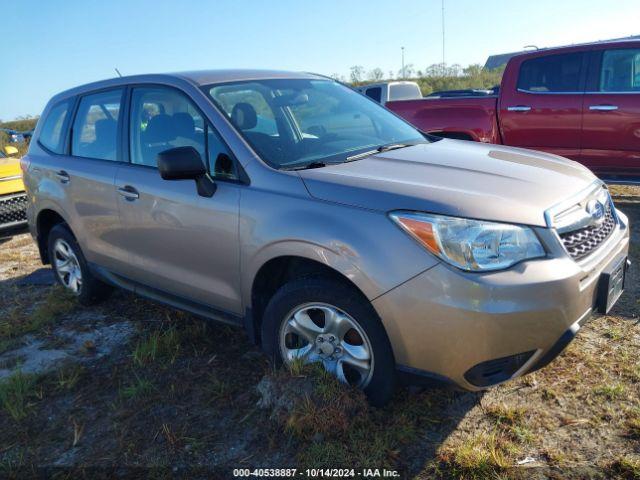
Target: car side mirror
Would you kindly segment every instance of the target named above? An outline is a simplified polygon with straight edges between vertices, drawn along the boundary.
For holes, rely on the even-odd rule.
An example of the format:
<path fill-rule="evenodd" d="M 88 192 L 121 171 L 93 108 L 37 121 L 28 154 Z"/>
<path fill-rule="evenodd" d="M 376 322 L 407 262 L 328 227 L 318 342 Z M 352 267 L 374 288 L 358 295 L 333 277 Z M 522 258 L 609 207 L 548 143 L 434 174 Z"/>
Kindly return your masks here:
<path fill-rule="evenodd" d="M 212 197 L 216 190 L 216 184 L 208 174 L 199 152 L 193 146 L 183 146 L 166 150 L 158 154 L 157 159 L 157 163 L 160 175 L 165 180 L 195 180 L 198 194 L 204 197 Z"/>

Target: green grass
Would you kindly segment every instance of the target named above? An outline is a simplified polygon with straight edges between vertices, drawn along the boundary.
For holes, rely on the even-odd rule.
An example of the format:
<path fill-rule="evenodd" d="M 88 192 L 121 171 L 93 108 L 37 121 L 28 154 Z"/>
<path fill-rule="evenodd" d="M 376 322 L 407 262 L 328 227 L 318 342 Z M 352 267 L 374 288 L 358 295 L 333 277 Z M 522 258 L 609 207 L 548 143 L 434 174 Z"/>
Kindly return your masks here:
<path fill-rule="evenodd" d="M 152 392 L 155 388 L 153 383 L 149 380 L 135 375 L 135 379 L 128 385 L 120 389 L 120 397 L 127 399 L 134 399 L 142 397 Z"/>
<path fill-rule="evenodd" d="M 640 407 L 635 407 L 628 412 L 625 424 L 627 431 L 627 435 L 631 438 L 638 440 L 640 440 Z"/>
<path fill-rule="evenodd" d="M 273 377 L 287 390 L 296 390 L 311 381 L 313 389 L 306 395 L 299 395 L 291 412 L 275 418 L 279 425 L 299 446 L 296 460 L 299 468 L 329 468 L 333 467 L 366 468 L 396 468 L 397 454 L 403 446 L 416 439 L 420 431 L 419 424 L 429 421 L 431 396 L 427 395 L 413 396 L 406 395 L 391 407 L 383 409 L 371 408 L 361 391 L 341 384 L 336 378 L 329 374 L 318 364 L 300 366 L 295 364 L 290 372 L 279 372 Z M 441 391 L 433 394 L 443 398 L 448 396 Z"/>
<path fill-rule="evenodd" d="M 619 457 L 610 464 L 609 467 L 610 472 L 614 474 L 614 478 L 635 479 L 640 479 L 640 457 L 637 456 L 628 455 Z"/>
<path fill-rule="evenodd" d="M 205 390 L 211 395 L 212 400 L 216 401 L 230 396 L 232 392 L 231 385 L 226 381 L 219 378 L 219 376 L 214 374 L 209 377 L 209 381 L 204 385 Z"/>
<path fill-rule="evenodd" d="M 5 412 L 16 421 L 23 420 L 28 414 L 28 410 L 30 405 L 29 400 L 38 396 L 37 390 L 38 376 L 29 374 L 24 374 L 18 371 L 0 383 L 0 404 Z"/>
<path fill-rule="evenodd" d="M 622 339 L 624 336 L 624 332 L 621 328 L 617 327 L 612 327 L 610 328 L 604 332 L 604 336 L 614 341 L 618 341 Z"/>
<path fill-rule="evenodd" d="M 56 376 L 54 382 L 55 387 L 59 390 L 73 390 L 76 386 L 84 372 L 84 370 L 82 366 L 75 364 L 68 367 L 63 368 L 58 371 Z"/>
<path fill-rule="evenodd" d="M 174 326 L 163 330 L 156 330 L 149 335 L 138 342 L 135 347 L 132 356 L 135 364 L 139 366 L 147 365 L 159 360 L 167 361 L 173 363 L 180 350 L 180 338 Z"/>
<path fill-rule="evenodd" d="M 487 407 L 485 413 L 496 421 L 498 425 L 506 424 L 512 426 L 522 425 L 526 411 L 524 408 L 509 406 L 503 403 L 498 404 Z"/>
<path fill-rule="evenodd" d="M 520 448 L 514 443 L 495 432 L 490 433 L 479 433 L 467 438 L 458 445 L 441 449 L 439 457 L 455 477 L 474 478 L 499 478 L 500 474 L 512 465 L 511 458 L 520 453 Z"/>
<path fill-rule="evenodd" d="M 624 385 L 620 384 L 616 384 L 612 385 L 604 385 L 593 388 L 593 393 L 599 396 L 601 396 L 611 401 L 621 398 L 625 394 L 625 389 Z"/>
<path fill-rule="evenodd" d="M 33 311 L 28 314 L 23 314 L 24 306 L 18 306 L 6 317 L 0 321 L 0 352 L 12 347 L 16 338 L 20 337 L 28 333 L 36 333 L 41 331 L 52 324 L 60 317 L 72 311 L 76 304 L 75 298 L 60 287 L 57 286 L 50 289 L 43 301 L 38 304 Z"/>

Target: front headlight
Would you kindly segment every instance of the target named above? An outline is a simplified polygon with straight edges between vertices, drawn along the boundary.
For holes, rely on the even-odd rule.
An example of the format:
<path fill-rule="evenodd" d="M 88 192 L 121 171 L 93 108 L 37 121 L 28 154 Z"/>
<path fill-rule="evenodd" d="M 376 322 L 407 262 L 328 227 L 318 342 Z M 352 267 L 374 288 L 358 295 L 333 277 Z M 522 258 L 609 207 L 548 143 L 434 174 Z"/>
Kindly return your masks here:
<path fill-rule="evenodd" d="M 545 256 L 545 251 L 531 228 L 506 224 L 415 212 L 397 211 L 390 214 L 390 218 L 428 250 L 450 264 L 466 271 L 487 271 L 503 269 L 521 261 Z"/>

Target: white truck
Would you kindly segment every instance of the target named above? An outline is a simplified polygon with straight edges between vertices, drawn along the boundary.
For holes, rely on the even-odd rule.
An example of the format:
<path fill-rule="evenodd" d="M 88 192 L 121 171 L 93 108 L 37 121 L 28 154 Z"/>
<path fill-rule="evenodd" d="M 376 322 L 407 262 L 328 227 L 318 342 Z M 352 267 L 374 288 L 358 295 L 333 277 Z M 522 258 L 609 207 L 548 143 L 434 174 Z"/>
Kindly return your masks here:
<path fill-rule="evenodd" d="M 356 90 L 383 105 L 390 101 L 409 100 L 414 100 L 423 98 L 419 85 L 415 82 L 409 81 L 393 81 L 363 85 L 355 88 Z"/>

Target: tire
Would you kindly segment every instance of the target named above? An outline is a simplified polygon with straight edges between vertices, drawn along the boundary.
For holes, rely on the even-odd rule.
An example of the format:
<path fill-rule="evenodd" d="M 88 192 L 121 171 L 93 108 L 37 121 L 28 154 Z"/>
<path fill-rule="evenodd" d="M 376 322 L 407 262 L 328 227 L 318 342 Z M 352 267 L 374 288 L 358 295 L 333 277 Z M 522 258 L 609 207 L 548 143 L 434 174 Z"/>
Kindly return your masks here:
<path fill-rule="evenodd" d="M 321 361 L 327 370 L 331 371 L 343 381 L 363 389 L 372 405 L 381 407 L 390 400 L 395 390 L 396 377 L 394 356 L 387 335 L 377 314 L 368 300 L 355 288 L 345 283 L 322 278 L 303 278 L 283 285 L 269 301 L 264 314 L 262 328 L 263 349 L 277 366 L 287 362 L 286 357 L 304 355 L 305 361 Z M 306 327 L 296 321 L 290 322 L 294 313 L 300 313 Z M 360 361 L 367 349 L 370 354 L 370 361 Z M 305 332 L 305 338 L 293 329 L 292 324 Z M 371 366 L 367 374 L 363 366 L 367 363 Z M 353 367 L 351 362 L 358 363 L 358 368 Z M 287 342 L 295 344 L 290 349 Z M 329 324 L 337 326 L 330 329 Z M 335 353 L 329 353 L 333 347 Z"/>
<path fill-rule="evenodd" d="M 112 292 L 112 287 L 100 281 L 91 273 L 81 249 L 72 233 L 65 224 L 58 224 L 51 229 L 48 239 L 48 249 L 49 259 L 57 282 L 68 292 L 76 296 L 79 302 L 84 305 L 93 305 L 105 299 Z M 68 261 L 65 265 L 65 254 Z M 59 269 L 65 266 L 65 271 Z M 72 278 L 76 278 L 75 284 Z"/>

